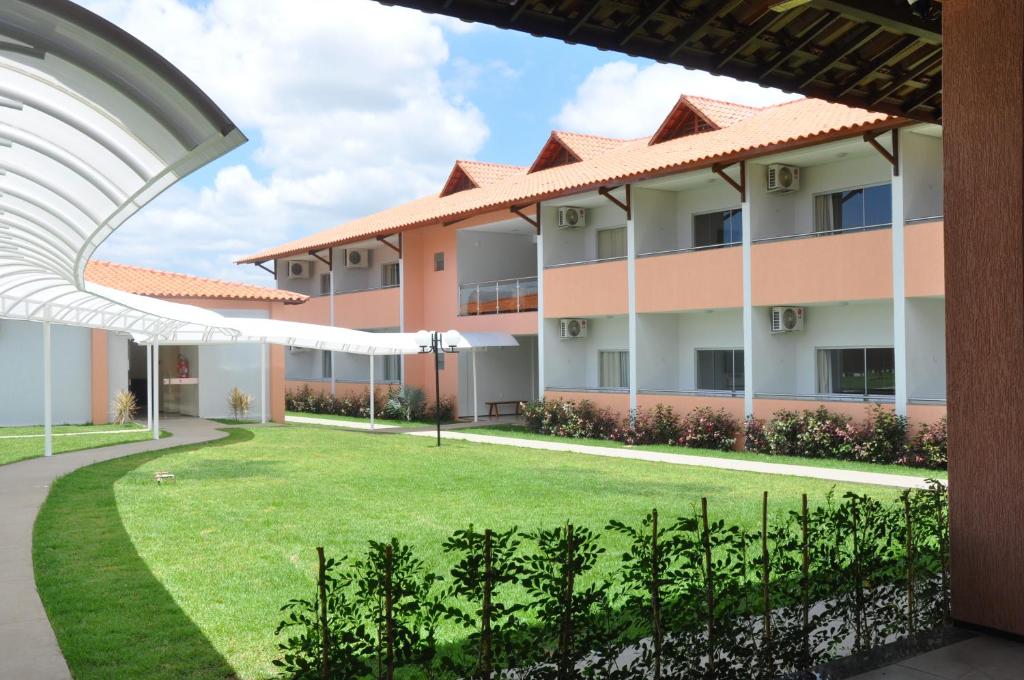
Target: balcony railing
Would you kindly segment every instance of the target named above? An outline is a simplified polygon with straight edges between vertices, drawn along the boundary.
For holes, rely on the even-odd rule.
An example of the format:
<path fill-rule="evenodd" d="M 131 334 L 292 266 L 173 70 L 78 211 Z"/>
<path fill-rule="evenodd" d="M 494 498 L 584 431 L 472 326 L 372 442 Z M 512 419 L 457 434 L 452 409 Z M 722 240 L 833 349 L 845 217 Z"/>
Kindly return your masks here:
<path fill-rule="evenodd" d="M 464 284 L 459 285 L 459 316 L 465 316 L 525 312 L 538 310 L 538 289 L 537 276 L 487 282 Z"/>

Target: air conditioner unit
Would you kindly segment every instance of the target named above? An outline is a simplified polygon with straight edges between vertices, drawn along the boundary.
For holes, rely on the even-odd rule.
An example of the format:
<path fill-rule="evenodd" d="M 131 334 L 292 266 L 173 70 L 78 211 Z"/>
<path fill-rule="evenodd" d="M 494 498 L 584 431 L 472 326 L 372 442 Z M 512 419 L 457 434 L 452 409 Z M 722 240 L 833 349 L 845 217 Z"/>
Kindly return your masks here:
<path fill-rule="evenodd" d="M 288 346 L 287 350 L 289 354 L 298 354 L 305 353 L 310 351 L 310 349 L 305 347 L 292 346 Z"/>
<path fill-rule="evenodd" d="M 803 331 L 805 322 L 805 311 L 803 307 L 773 307 L 771 311 L 771 333 L 784 333 L 798 331 Z"/>
<path fill-rule="evenodd" d="M 560 207 L 558 211 L 558 229 L 571 229 L 586 226 L 586 209 L 574 207 Z"/>
<path fill-rule="evenodd" d="M 291 260 L 287 262 L 287 279 L 306 279 L 310 278 L 312 268 L 310 261 L 298 260 Z"/>
<path fill-rule="evenodd" d="M 560 330 L 559 337 L 562 339 L 574 339 L 587 337 L 588 327 L 588 319 L 565 318 L 560 320 Z"/>
<path fill-rule="evenodd" d="M 773 164 L 768 166 L 767 171 L 767 193 L 785 193 L 799 190 L 800 182 L 800 168 L 798 167 L 780 164 Z"/>
<path fill-rule="evenodd" d="M 347 249 L 345 252 L 345 268 L 367 268 L 369 263 L 369 251 L 366 249 Z"/>

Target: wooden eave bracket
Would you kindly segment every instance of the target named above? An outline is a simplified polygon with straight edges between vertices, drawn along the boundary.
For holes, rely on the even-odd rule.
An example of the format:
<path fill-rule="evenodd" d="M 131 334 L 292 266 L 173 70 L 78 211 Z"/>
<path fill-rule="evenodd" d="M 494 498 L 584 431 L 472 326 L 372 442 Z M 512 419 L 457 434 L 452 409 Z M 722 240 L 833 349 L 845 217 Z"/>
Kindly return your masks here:
<path fill-rule="evenodd" d="M 598 187 L 598 193 L 622 209 L 626 214 L 627 220 L 632 219 L 631 185 L 625 184 L 625 203 L 620 200 L 610 193 L 619 187 Z"/>
<path fill-rule="evenodd" d="M 265 261 L 261 262 L 255 262 L 254 264 L 258 267 L 266 271 L 272 275 L 275 279 L 277 278 L 276 267 L 276 259 L 275 261 L 275 265 L 273 269 L 266 266 Z"/>
<path fill-rule="evenodd" d="M 899 176 L 899 132 L 897 127 L 890 130 L 883 130 L 867 132 L 863 136 L 864 141 L 868 143 L 892 165 L 894 176 Z M 886 132 L 891 132 L 892 138 L 892 151 L 885 149 L 878 141 L 878 137 Z"/>
<path fill-rule="evenodd" d="M 733 165 L 737 164 L 737 161 L 726 163 L 716 163 L 712 165 L 712 172 L 716 174 L 738 191 L 742 202 L 746 200 L 746 184 L 745 161 L 738 161 L 740 168 L 740 178 L 738 182 L 726 173 L 725 170 Z"/>
<path fill-rule="evenodd" d="M 319 260 L 326 265 L 331 269 L 333 269 L 333 248 L 327 248 L 328 258 L 325 258 L 319 254 L 319 251 L 310 251 L 309 254 Z"/>
<path fill-rule="evenodd" d="M 509 210 L 533 226 L 537 233 L 540 234 L 540 224 L 539 215 L 536 217 L 530 217 L 521 211 L 527 206 L 518 206 L 512 205 Z M 538 213 L 539 213 L 540 205 L 539 203 L 535 204 Z"/>
<path fill-rule="evenodd" d="M 397 246 L 389 241 L 384 236 L 380 236 L 376 237 L 378 241 L 382 243 L 397 253 L 400 258 L 402 257 L 402 243 L 401 236 L 402 235 L 398 234 L 398 244 Z"/>

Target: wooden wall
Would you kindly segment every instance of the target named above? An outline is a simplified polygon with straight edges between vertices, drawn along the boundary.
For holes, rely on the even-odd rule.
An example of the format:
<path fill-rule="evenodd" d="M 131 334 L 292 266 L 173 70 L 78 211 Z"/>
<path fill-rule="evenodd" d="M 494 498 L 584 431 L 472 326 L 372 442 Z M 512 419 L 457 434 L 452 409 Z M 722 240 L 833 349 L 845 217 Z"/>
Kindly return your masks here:
<path fill-rule="evenodd" d="M 1024 4 L 1018 0 L 945 0 L 944 5 L 944 108 L 945 244 L 950 462 L 953 615 L 956 620 L 1024 636 L 1024 339 L 1024 90 Z"/>

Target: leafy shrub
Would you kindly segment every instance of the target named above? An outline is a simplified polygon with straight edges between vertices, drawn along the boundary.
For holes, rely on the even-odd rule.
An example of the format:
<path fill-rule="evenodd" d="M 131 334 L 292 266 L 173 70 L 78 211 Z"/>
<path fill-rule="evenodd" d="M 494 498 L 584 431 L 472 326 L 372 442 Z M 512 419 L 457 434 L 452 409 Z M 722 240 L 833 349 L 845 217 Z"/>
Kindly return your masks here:
<path fill-rule="evenodd" d="M 397 420 L 414 421 L 423 419 L 426 406 L 426 399 L 425 392 L 418 387 L 405 385 L 401 387 L 391 386 L 384 398 L 384 406 L 381 412 L 382 417 Z"/>
<path fill-rule="evenodd" d="M 799 455 L 800 446 L 799 437 L 803 428 L 803 421 L 799 413 L 783 410 L 775 413 L 772 419 L 768 423 L 764 433 L 767 444 L 766 452 L 775 455 Z"/>
<path fill-rule="evenodd" d="M 449 396 L 442 396 L 440 400 L 440 418 L 441 422 L 450 422 L 454 421 L 456 408 L 454 398 Z M 431 421 L 436 421 L 437 417 L 437 408 L 434 404 L 430 404 L 424 410 L 423 419 Z"/>
<path fill-rule="evenodd" d="M 731 451 L 735 448 L 738 425 L 735 419 L 722 409 L 714 410 L 709 407 L 699 407 L 692 411 L 683 418 L 680 424 L 678 437 L 674 440 L 679 446 L 726 451 Z"/>
<path fill-rule="evenodd" d="M 947 421 L 944 416 L 937 422 L 921 426 L 905 455 L 905 460 L 901 461 L 905 464 L 935 469 L 945 469 L 948 463 L 947 448 Z"/>
<path fill-rule="evenodd" d="M 233 387 L 229 393 L 228 400 L 229 406 L 235 419 L 242 419 L 246 418 L 251 407 L 253 399 L 252 395 L 250 395 L 242 391 L 237 387 Z"/>
<path fill-rule="evenodd" d="M 138 410 L 138 405 L 134 394 L 126 390 L 122 390 L 117 392 L 112 402 L 112 409 L 114 416 L 114 422 L 120 425 L 124 425 L 133 420 Z"/>
<path fill-rule="evenodd" d="M 906 417 L 898 415 L 894 412 L 874 404 L 870 409 L 867 421 L 859 434 L 859 440 L 855 447 L 855 457 L 860 460 L 882 463 L 898 463 L 906 456 L 907 447 L 908 425 Z"/>
<path fill-rule="evenodd" d="M 522 409 L 528 431 L 544 434 L 573 438 L 608 439 L 617 428 L 618 420 L 609 410 L 598 407 L 587 399 L 577 402 L 559 399 L 526 403 Z"/>
<path fill-rule="evenodd" d="M 852 459 L 861 435 L 860 431 L 849 416 L 828 411 L 824 406 L 812 411 L 806 410 L 797 418 L 796 449 L 795 455 L 813 458 L 829 458 Z"/>
<path fill-rule="evenodd" d="M 750 417 L 745 420 L 744 427 L 744 448 L 748 451 L 760 453 L 769 453 L 770 447 L 767 435 L 767 423 L 762 419 Z"/>

